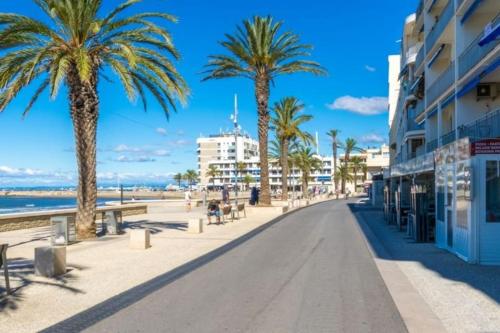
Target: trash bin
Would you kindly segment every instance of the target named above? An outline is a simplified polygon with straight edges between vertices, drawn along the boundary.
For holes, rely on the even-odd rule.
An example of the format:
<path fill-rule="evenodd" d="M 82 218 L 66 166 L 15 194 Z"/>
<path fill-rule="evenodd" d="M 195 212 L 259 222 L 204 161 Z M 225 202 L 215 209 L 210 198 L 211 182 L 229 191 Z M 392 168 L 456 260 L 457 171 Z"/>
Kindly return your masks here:
<path fill-rule="evenodd" d="M 121 211 L 107 211 L 104 213 L 103 226 L 106 234 L 115 235 L 119 235 L 122 231 L 121 229 L 122 215 Z"/>
<path fill-rule="evenodd" d="M 51 217 L 50 221 L 51 223 L 51 245 L 68 245 L 72 243 L 76 242 L 76 227 L 75 218 L 72 216 L 57 216 L 55 217 Z"/>

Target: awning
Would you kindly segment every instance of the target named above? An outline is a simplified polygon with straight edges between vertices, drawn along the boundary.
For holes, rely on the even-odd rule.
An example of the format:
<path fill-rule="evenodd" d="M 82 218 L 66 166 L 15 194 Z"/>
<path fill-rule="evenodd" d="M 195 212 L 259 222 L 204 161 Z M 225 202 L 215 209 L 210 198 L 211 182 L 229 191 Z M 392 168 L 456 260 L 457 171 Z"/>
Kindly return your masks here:
<path fill-rule="evenodd" d="M 409 70 L 409 68 L 408 64 L 405 64 L 405 65 L 401 71 L 398 77 L 398 80 L 400 80 L 403 76 L 407 74 Z"/>
<path fill-rule="evenodd" d="M 442 109 L 446 108 L 448 105 L 454 101 L 455 93 L 453 93 L 451 94 L 442 101 L 441 106 Z"/>
<path fill-rule="evenodd" d="M 420 75 L 411 86 L 409 91 L 413 93 L 414 89 L 416 88 L 423 78 L 423 75 Z"/>
<path fill-rule="evenodd" d="M 489 25 L 485 30 L 484 36 L 481 38 L 478 44 L 481 47 L 497 39 L 500 35 L 500 22 L 496 24 L 496 26 Z"/>
<path fill-rule="evenodd" d="M 462 25 L 468 20 L 476 10 L 483 1 L 484 0 L 475 0 L 469 7 L 464 14 L 461 20 L 460 21 Z"/>
<path fill-rule="evenodd" d="M 432 117 L 437 114 L 438 109 L 437 107 L 435 108 L 427 114 L 427 119 L 431 118 Z"/>
<path fill-rule="evenodd" d="M 430 68 L 431 68 L 433 64 L 437 59 L 443 50 L 444 50 L 445 44 L 441 44 L 441 45 L 431 58 L 428 63 L 427 67 Z"/>
<path fill-rule="evenodd" d="M 427 12 L 430 12 L 435 4 L 436 4 L 437 0 L 432 0 L 431 4 L 430 5 L 427 10 Z"/>

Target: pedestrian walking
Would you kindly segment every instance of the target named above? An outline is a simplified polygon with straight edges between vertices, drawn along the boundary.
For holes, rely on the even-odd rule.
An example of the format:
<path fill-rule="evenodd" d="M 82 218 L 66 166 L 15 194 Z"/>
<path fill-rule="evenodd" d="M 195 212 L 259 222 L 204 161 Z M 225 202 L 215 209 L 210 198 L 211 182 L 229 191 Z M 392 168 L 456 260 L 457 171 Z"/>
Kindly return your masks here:
<path fill-rule="evenodd" d="M 190 212 L 191 210 L 191 203 L 192 195 L 190 190 L 188 188 L 185 192 L 185 200 L 186 212 Z"/>
<path fill-rule="evenodd" d="M 224 185 L 222 192 L 222 202 L 225 204 L 229 204 L 230 197 L 229 190 L 227 185 Z"/>

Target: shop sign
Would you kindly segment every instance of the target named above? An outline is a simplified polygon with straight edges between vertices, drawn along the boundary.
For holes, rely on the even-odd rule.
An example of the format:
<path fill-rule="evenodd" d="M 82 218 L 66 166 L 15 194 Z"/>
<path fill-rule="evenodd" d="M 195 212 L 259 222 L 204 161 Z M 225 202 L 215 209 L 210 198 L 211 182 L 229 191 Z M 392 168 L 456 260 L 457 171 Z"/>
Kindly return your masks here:
<path fill-rule="evenodd" d="M 483 140 L 472 143 L 471 148 L 471 155 L 475 155 L 496 154 L 500 154 L 500 139 L 485 139 L 487 140 Z"/>

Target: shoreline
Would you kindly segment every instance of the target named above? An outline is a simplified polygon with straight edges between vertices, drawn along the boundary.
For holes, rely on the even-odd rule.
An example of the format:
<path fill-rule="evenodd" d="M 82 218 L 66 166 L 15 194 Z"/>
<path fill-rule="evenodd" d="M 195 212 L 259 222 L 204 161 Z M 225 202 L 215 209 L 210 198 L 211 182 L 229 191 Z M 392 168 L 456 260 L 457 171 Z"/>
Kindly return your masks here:
<path fill-rule="evenodd" d="M 51 198 L 76 198 L 76 191 L 50 191 L 32 190 L 21 191 L 17 190 L 13 191 L 7 190 L 0 190 L 0 198 L 30 197 Z M 128 199 L 135 198 L 149 198 L 153 199 L 170 198 L 184 198 L 184 192 L 151 191 L 123 191 L 123 197 Z M 112 191 L 97 191 L 97 198 L 120 198 L 120 192 Z"/>

